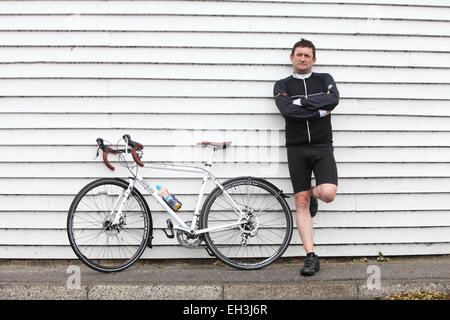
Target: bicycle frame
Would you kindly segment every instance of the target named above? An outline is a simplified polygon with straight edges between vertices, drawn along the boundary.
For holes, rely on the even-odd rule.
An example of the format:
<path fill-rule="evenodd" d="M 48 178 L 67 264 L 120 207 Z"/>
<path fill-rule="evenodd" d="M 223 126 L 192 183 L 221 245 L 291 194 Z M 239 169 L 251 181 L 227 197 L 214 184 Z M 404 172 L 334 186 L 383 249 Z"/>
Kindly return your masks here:
<path fill-rule="evenodd" d="M 200 235 L 200 234 L 231 229 L 244 223 L 246 215 L 226 191 L 217 179 L 206 169 L 195 166 L 157 163 L 144 164 L 148 168 L 172 171 L 179 171 L 203 174 L 202 178 L 202 182 L 198 196 L 190 227 L 181 219 L 177 213 L 173 211 L 154 188 L 145 180 L 139 171 L 139 167 L 134 164 L 134 171 L 128 168 L 132 175 L 129 179 L 129 185 L 126 191 L 118 197 L 111 213 L 114 218 L 112 224 L 118 224 L 122 215 L 122 209 L 126 203 L 137 181 L 156 201 L 157 201 L 177 224 L 173 229 L 187 232 L 193 235 Z M 236 213 L 239 217 L 235 223 L 215 227 L 211 228 L 197 229 L 197 223 L 200 215 L 199 211 L 204 194 L 205 187 L 209 178 L 213 181 L 215 185 L 221 189 L 225 197 L 230 203 Z M 212 159 L 216 148 L 211 151 L 209 159 L 204 165 L 208 167 L 212 167 Z"/>

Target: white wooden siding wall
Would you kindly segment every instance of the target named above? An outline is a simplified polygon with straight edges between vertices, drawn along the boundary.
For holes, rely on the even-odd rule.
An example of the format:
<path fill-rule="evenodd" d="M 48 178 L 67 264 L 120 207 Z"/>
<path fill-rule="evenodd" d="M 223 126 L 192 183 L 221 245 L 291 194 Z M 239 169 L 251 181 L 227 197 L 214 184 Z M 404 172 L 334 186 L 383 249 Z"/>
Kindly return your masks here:
<path fill-rule="evenodd" d="M 94 158 L 96 137 L 116 141 L 125 132 L 145 144 L 145 160 L 198 161 L 205 158 L 205 152 L 190 145 L 200 140 L 232 140 L 234 147 L 217 156 L 216 175 L 222 179 L 242 175 L 255 175 L 267 178 L 291 194 L 284 143 L 284 123 L 271 98 L 273 82 L 290 74 L 288 54 L 292 44 L 302 37 L 315 41 L 318 51 L 317 71 L 331 72 L 338 83 L 342 99 L 333 116 L 335 151 L 340 176 L 338 197 L 331 205 L 320 204 L 321 213 L 314 219 L 317 251 L 323 256 L 391 255 L 450 253 L 450 107 L 450 5 L 448 1 L 386 0 L 318 1 L 270 1 L 0 1 L 0 245 L 0 258 L 74 258 L 65 232 L 66 212 L 76 192 L 92 179 L 113 175 Z M 154 249 L 145 251 L 146 258 L 206 257 L 205 251 L 180 248 L 174 240 L 167 239 L 162 232 L 166 218 L 152 202 L 155 227 Z M 150 181 L 164 184 L 183 201 L 186 221 L 191 214 L 199 182 L 190 175 L 153 171 L 148 174 Z M 296 231 L 286 256 L 303 254 Z"/>

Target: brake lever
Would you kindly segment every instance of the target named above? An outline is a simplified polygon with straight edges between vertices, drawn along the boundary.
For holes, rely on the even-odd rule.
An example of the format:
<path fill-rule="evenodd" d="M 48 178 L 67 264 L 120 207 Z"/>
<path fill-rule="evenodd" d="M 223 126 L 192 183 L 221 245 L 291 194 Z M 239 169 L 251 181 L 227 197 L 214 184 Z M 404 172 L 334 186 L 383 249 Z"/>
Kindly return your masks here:
<path fill-rule="evenodd" d="M 124 149 L 126 154 L 129 154 L 131 151 L 131 149 L 129 145 L 130 136 L 129 135 L 125 135 L 124 134 L 123 139 L 125 142 L 125 147 Z"/>
<path fill-rule="evenodd" d="M 98 147 L 95 158 L 92 160 L 95 160 L 99 155 L 99 151 L 100 149 L 104 150 L 104 140 L 101 138 L 97 138 L 96 141 L 98 145 Z"/>
<path fill-rule="evenodd" d="M 96 156 L 92 159 L 94 160 L 98 158 L 99 154 L 100 147 L 98 147 L 96 154 Z"/>

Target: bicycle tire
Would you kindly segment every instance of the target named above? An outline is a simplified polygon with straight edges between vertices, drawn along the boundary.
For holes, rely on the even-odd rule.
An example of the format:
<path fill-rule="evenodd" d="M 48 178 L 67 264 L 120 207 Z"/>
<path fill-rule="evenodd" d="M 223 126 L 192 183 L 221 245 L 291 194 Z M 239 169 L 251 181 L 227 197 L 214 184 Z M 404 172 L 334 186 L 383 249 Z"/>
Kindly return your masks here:
<path fill-rule="evenodd" d="M 271 183 L 263 179 L 251 177 L 240 177 L 224 181 L 223 187 L 246 214 L 252 211 L 253 218 L 247 223 L 234 228 L 217 232 L 205 233 L 204 238 L 207 248 L 222 262 L 232 267 L 243 270 L 252 270 L 264 268 L 283 255 L 290 243 L 292 237 L 293 227 L 292 216 L 288 205 L 281 191 Z M 225 224 L 227 219 L 229 223 L 235 223 L 238 219 L 236 213 L 232 210 L 232 206 L 224 196 L 221 188 L 217 187 L 209 195 L 202 208 L 202 228 L 207 228 Z M 251 231 L 257 234 L 247 237 L 247 242 L 242 244 L 243 234 Z M 270 202 L 267 208 L 259 208 L 256 201 L 262 201 L 261 206 L 266 203 L 268 198 Z M 247 203 L 242 193 L 246 190 Z"/>
<path fill-rule="evenodd" d="M 67 221 L 67 231 L 70 244 L 77 257 L 87 266 L 97 271 L 104 272 L 115 272 L 124 270 L 129 267 L 141 256 L 145 249 L 152 230 L 152 221 L 150 211 L 147 203 L 140 192 L 135 187 L 131 192 L 124 209 L 125 217 L 122 224 L 112 228 L 107 217 L 114 207 L 114 200 L 128 188 L 128 183 L 122 179 L 112 178 L 103 178 L 94 181 L 85 186 L 75 197 L 69 209 Z"/>

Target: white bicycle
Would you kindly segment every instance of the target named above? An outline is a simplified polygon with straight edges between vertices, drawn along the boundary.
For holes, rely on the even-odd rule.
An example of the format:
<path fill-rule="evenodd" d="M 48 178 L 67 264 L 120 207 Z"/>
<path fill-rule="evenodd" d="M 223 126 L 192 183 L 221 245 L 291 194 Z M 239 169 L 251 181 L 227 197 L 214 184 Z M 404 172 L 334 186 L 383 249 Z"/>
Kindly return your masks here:
<path fill-rule="evenodd" d="M 108 158 L 109 153 L 118 155 L 121 163 L 127 167 L 131 174 L 128 181 L 117 178 L 101 178 L 86 185 L 75 197 L 68 212 L 67 229 L 70 244 L 78 258 L 90 268 L 103 272 L 112 272 L 121 271 L 131 266 L 142 254 L 147 247 L 152 248 L 153 228 L 151 212 L 146 200 L 136 187 L 136 183 L 140 184 L 164 209 L 171 217 L 166 221 L 168 229 L 162 229 L 168 238 L 176 237 L 181 246 L 190 248 L 197 247 L 204 241 L 209 254 L 216 257 L 227 265 L 240 269 L 250 270 L 263 268 L 282 256 L 290 243 L 293 227 L 292 216 L 283 192 L 266 180 L 250 176 L 233 178 L 221 183 L 206 169 L 211 167 L 213 156 L 216 150 L 227 148 L 232 142 L 200 142 L 202 146 L 211 148 L 210 156 L 204 168 L 189 165 L 154 163 L 144 164 L 141 159 L 143 155 L 143 145 L 131 140 L 130 135 L 124 135 L 115 148 L 105 144 L 103 139 L 97 138 L 98 149 L 103 151 L 103 162 L 109 169 L 115 170 Z M 202 182 L 191 221 L 185 222 L 171 208 L 141 174 L 138 169 L 143 166 L 156 169 L 191 172 L 202 174 Z M 206 184 L 210 178 L 216 186 L 207 197 L 201 207 Z M 123 148 L 118 147 L 123 140 Z"/>

